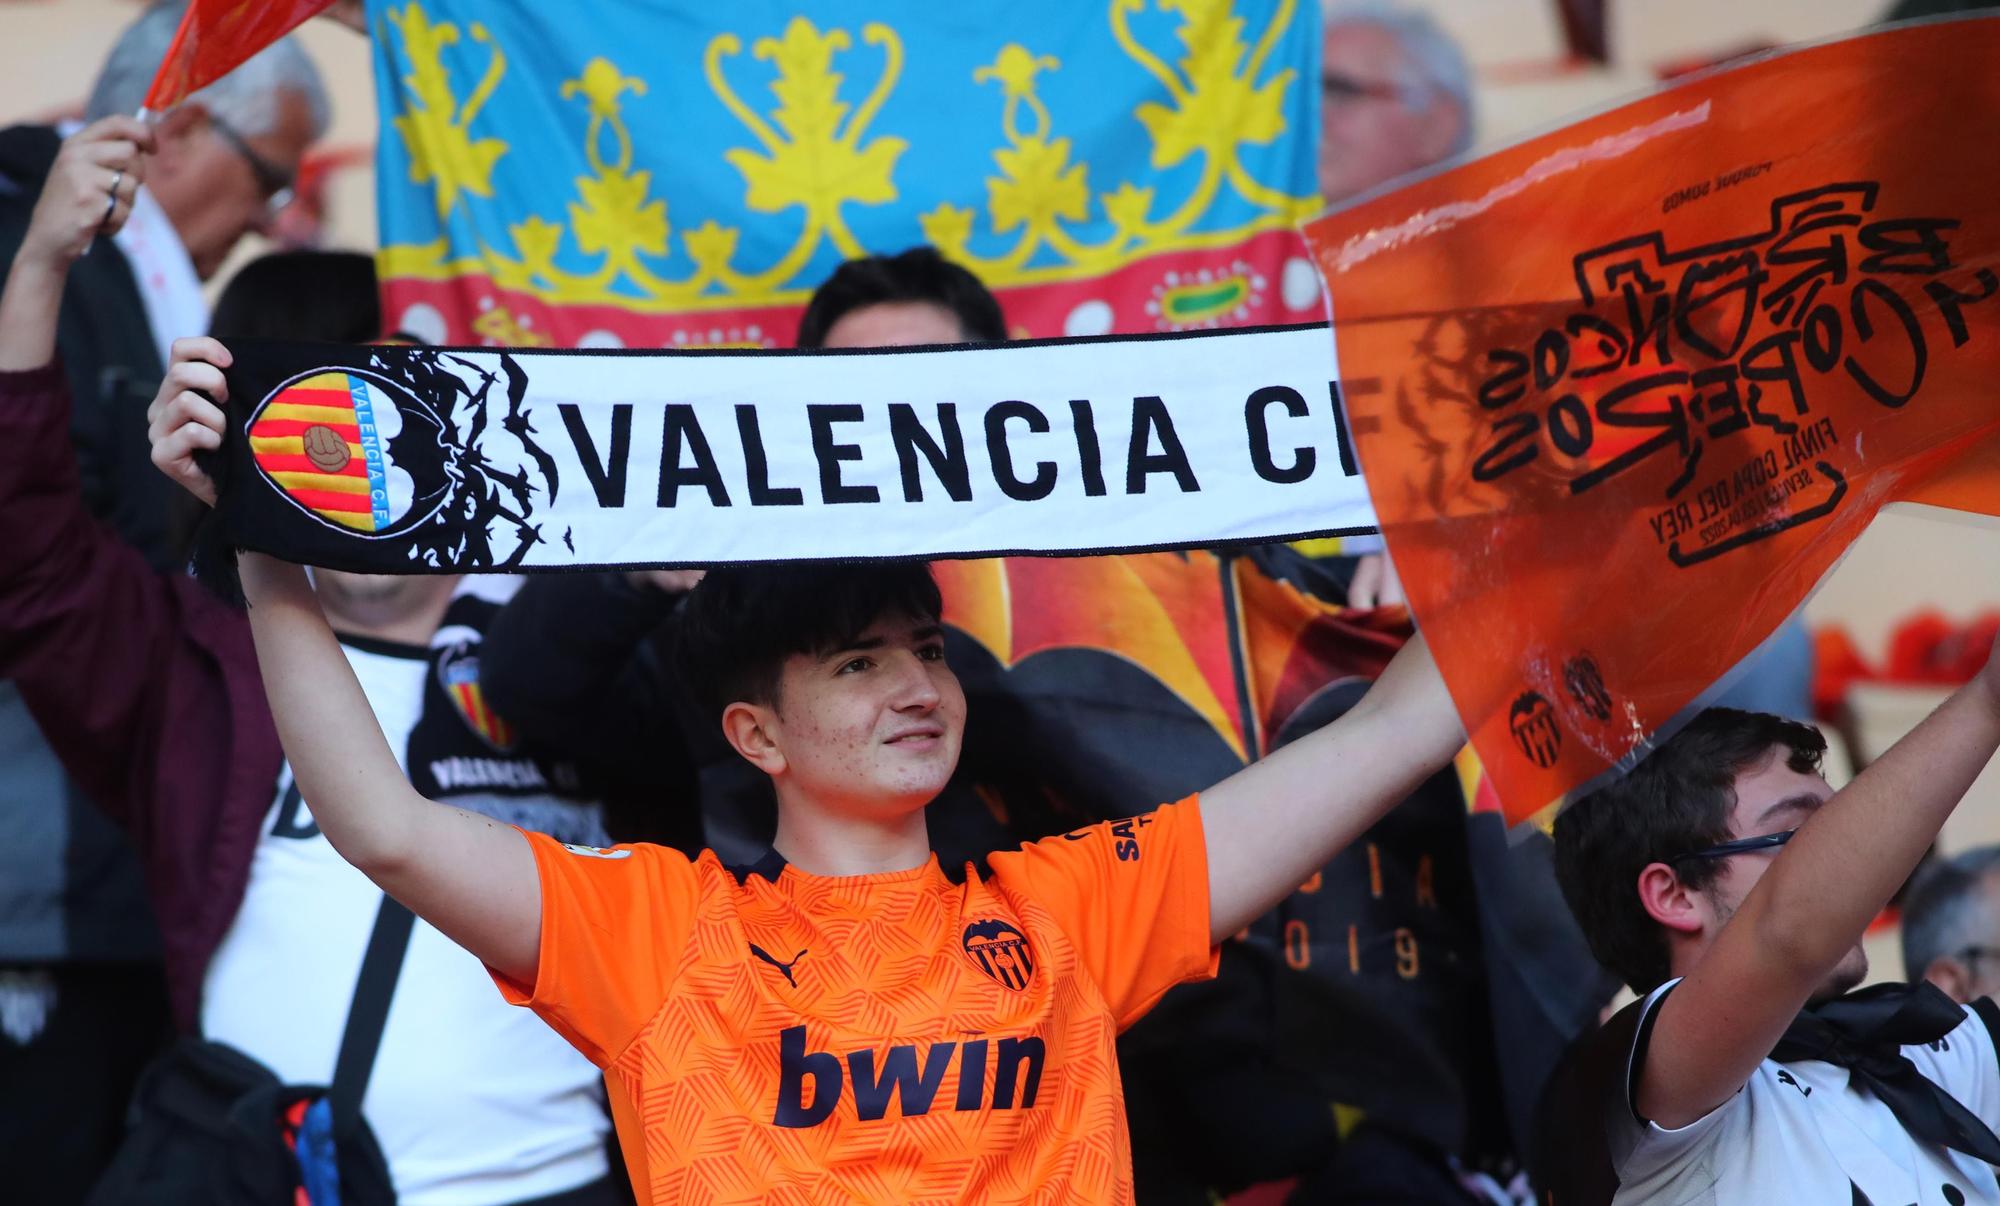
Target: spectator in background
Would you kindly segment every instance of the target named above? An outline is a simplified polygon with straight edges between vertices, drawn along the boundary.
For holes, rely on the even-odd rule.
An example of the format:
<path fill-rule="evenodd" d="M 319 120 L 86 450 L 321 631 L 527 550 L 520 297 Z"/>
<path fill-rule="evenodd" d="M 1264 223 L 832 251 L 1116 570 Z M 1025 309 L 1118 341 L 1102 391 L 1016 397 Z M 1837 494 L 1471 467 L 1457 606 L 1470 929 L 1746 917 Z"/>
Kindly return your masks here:
<path fill-rule="evenodd" d="M 133 1110 L 135 1128 L 92 1201 L 154 1200 L 160 1183 L 187 1185 L 185 1201 L 220 1200 L 199 1188 L 202 1178 L 237 1174 L 246 1148 L 275 1150 L 278 1105 L 263 1110 L 273 1134 L 223 1124 L 249 1092 L 330 1084 L 349 1053 L 380 1054 L 353 1092 L 374 1144 L 340 1133 L 344 1199 L 368 1203 L 367 1177 L 387 1178 L 406 1205 L 495 1206 L 560 1197 L 563 1206 L 610 1206 L 624 1191 L 605 1151 L 610 1125 L 598 1071 L 537 1020 L 500 1002 L 478 962 L 422 924 L 397 931 L 397 907 L 332 852 L 292 782 L 266 705 L 245 617 L 179 571 L 158 572 L 87 515 L 68 438 L 64 378 L 52 362 L 64 271 L 91 237 L 110 173 L 97 166 L 143 129 L 123 118 L 90 126 L 65 145 L 0 304 L 0 507 L 16 535 L 0 544 L 0 673 L 13 679 L 69 774 L 136 839 L 163 931 L 169 996 L 185 1040 L 149 1070 Z M 454 804 L 583 843 L 664 834 L 612 823 L 592 768 L 540 754 L 464 698 L 503 579 L 460 592 L 453 578 L 323 573 L 316 588 L 383 726 L 412 777 Z M 248 269 L 216 307 L 232 333 L 330 340 L 361 336 L 377 321 L 376 287 L 365 255 L 292 254 Z M 57 1075 L 33 1086 L 0 1071 L 6 1093 L 34 1092 L 0 1123 L 11 1140 L 17 1117 L 65 1132 L 77 1128 L 79 1086 Z M 380 1029 L 347 1029 L 370 965 L 390 973 Z M 190 386 L 224 393 L 220 379 L 186 382 L 178 365 L 165 379 L 162 413 Z M 206 357 L 227 356 L 210 340 L 191 341 Z M 22 1201 L 60 1200 L 29 1190 Z"/>
<path fill-rule="evenodd" d="M 1879 984 L 1851 993 L 1867 976 L 1863 933 L 1907 878 L 2000 742 L 2000 664 L 1990 656 L 1984 669 L 1836 794 L 1818 771 L 1826 742 L 1810 725 L 1724 708 L 1705 709 L 1625 777 L 1571 805 L 1554 824 L 1561 889 L 1601 959 L 1642 996 L 1569 1053 L 1552 1081 L 1542 1120 L 1537 1187 L 1544 1203 L 1577 1206 L 1622 1202 L 1966 1203 L 2000 1201 L 1994 1168 L 2000 1165 L 2000 1013 L 1990 1001 L 1959 1005 L 1931 984 Z"/>
<path fill-rule="evenodd" d="M 2000 994 L 2000 845 L 1982 847 L 1939 861 L 1919 872 L 1903 903 L 1901 927 L 1905 978 L 1910 982 L 1930 981 L 1961 1005 Z"/>
<path fill-rule="evenodd" d="M 143 413 L 163 373 L 173 338 L 210 329 L 208 304 L 202 289 L 245 234 L 261 230 L 285 199 L 308 146 L 324 134 L 331 118 L 328 97 L 316 68 L 293 38 L 283 39 L 163 115 L 153 124 L 156 144 L 143 187 L 129 177 L 118 183 L 131 215 L 115 236 L 97 239 L 73 268 L 58 331 L 59 354 L 76 410 L 74 424 L 87 504 L 160 569 L 179 565 L 185 553 L 186 499 L 150 467 Z M 178 26 L 182 4 L 153 5 L 121 35 L 103 65 L 86 105 L 87 120 L 137 113 Z M 12 260 L 65 131 L 20 125 L 0 131 L 0 258 Z"/>
<path fill-rule="evenodd" d="M 201 286 L 245 232 L 258 227 L 310 142 L 326 129 L 329 105 L 314 67 L 293 41 L 285 39 L 159 119 L 147 172 L 100 173 L 101 220 L 109 217 L 115 191 L 121 224 L 110 222 L 73 266 L 58 323 L 58 352 L 74 405 L 72 425 L 84 505 L 159 570 L 180 563 L 193 509 L 150 465 L 144 413 L 176 335 L 207 329 L 208 310 Z M 72 1202 L 109 1150 L 136 1072 L 168 1030 L 157 937 L 132 849 L 62 770 L 14 685 L 0 677 L 0 1134 L 0 1184 L 34 1202 Z M 59 153 L 61 131 L 21 125 L 0 131 L 0 264 L 27 258 L 31 215 Z M 89 118 L 135 113 L 174 33 L 180 10 L 172 5 L 147 11 L 117 40 L 87 102 Z M 26 1183 L 11 1174 L 22 1165 L 37 1171 Z M 23 521 L 11 510 L 3 516 L 10 533 Z"/>
<path fill-rule="evenodd" d="M 1322 200 L 1331 204 L 1351 199 L 1389 181 L 1470 150 L 1475 129 L 1470 66 L 1461 48 L 1427 13 L 1404 6 L 1365 0 L 1322 0 L 1323 26 L 1318 177 Z"/>

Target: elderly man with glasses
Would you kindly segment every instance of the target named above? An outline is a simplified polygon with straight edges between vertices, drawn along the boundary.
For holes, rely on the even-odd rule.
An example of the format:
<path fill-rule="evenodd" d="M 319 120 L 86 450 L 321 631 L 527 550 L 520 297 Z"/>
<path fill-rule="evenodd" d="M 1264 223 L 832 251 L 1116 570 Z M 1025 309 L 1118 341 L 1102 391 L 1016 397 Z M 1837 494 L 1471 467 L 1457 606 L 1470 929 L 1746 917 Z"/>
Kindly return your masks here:
<path fill-rule="evenodd" d="M 299 47 L 287 39 L 157 119 L 143 164 L 93 148 L 94 179 L 78 179 L 102 193 L 99 235 L 69 273 L 58 325 L 59 358 L 74 404 L 72 428 L 87 506 L 161 570 L 179 568 L 193 509 L 151 465 L 145 411 L 164 374 L 173 338 L 206 332 L 210 317 L 202 286 L 247 233 L 264 228 L 287 192 L 306 148 L 327 129 L 330 108 L 319 75 Z M 136 861 L 124 838 L 66 776 L 13 684 L 0 679 L 0 1136 L 0 1199 L 55 1204 L 78 1201 L 111 1150 L 136 1072 L 169 1031 L 158 944 Z M 29 221 L 70 129 L 22 125 L 0 131 L 0 265 L 44 259 Z M 176 30 L 180 5 L 151 6 L 122 34 L 104 64 L 86 105 L 88 119 L 135 114 Z"/>
<path fill-rule="evenodd" d="M 1990 1000 L 1955 1001 L 1932 983 L 1880 984 L 1854 992 L 1868 972 L 1861 936 L 1911 872 L 2000 742 L 2000 666 L 1987 668 L 1838 793 L 1818 773 L 1825 742 L 1814 728 L 1770 715 L 1710 707 L 1650 753 L 1631 774 L 1572 805 L 1555 823 L 1556 875 L 1596 954 L 1642 997 L 1571 1051 L 1553 1078 L 1542 1110 L 1538 1189 L 1563 1206 L 1635 1202 L 1999 1203 L 2000 1013 Z"/>

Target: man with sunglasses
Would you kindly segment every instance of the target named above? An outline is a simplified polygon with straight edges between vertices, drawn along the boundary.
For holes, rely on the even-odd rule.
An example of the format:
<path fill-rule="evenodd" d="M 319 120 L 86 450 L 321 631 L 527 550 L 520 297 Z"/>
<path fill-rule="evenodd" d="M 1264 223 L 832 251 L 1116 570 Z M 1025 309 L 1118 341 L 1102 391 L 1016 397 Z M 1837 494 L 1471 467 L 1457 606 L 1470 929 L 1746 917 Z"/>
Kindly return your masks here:
<path fill-rule="evenodd" d="M 2000 1202 L 1993 1164 L 2000 1163 L 2000 1012 L 1987 1000 L 1961 1006 L 1929 983 L 1877 985 L 1855 992 L 1868 971 L 1861 936 L 1911 872 L 2000 741 L 2000 671 L 1991 660 L 1983 671 L 1837 794 L 1818 772 L 1825 742 L 1813 728 L 1770 715 L 1708 708 L 1624 778 L 1573 805 L 1555 823 L 1557 878 L 1596 955 L 1641 996 L 1567 1056 L 1543 1101 L 1537 1183 L 1546 1203 L 1781 1202 L 1943 1206 Z"/>

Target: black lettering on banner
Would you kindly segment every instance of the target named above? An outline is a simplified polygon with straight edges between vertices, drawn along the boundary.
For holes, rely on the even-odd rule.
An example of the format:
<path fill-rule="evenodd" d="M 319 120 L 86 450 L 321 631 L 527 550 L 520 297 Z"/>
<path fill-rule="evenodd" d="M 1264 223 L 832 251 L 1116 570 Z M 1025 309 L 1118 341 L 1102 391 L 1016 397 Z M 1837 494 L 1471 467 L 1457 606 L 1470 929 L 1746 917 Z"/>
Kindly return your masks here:
<path fill-rule="evenodd" d="M 1864 298 L 1875 296 L 1901 321 L 1907 335 L 1912 355 L 1909 385 L 1899 394 L 1886 389 L 1850 354 L 1843 364 L 1849 374 L 1874 401 L 1887 408 L 1899 409 L 1908 403 L 1920 389 L 1927 366 L 1927 353 L 1924 337 L 1916 315 L 1905 301 L 1885 285 L 1872 279 L 1860 282 L 1851 295 L 1851 316 L 1860 344 L 1873 340 L 1874 330 Z"/>
<path fill-rule="evenodd" d="M 1538 437 L 1540 428 L 1540 417 L 1528 411 L 1503 417 L 1491 426 L 1498 437 L 1475 461 L 1471 471 L 1473 479 L 1483 483 L 1493 481 L 1534 460 L 1539 454 Z"/>
<path fill-rule="evenodd" d="M 1527 355 L 1513 349 L 1501 348 L 1488 350 L 1484 355 L 1488 365 L 1499 365 L 1498 370 L 1482 382 L 1478 390 L 1478 402 L 1484 409 L 1501 409 L 1522 399 L 1528 390 L 1525 382 L 1530 367 Z"/>
<path fill-rule="evenodd" d="M 1277 466 L 1272 455 L 1267 410 L 1273 404 L 1282 405 L 1290 417 L 1303 418 L 1309 414 L 1309 405 L 1297 391 L 1287 386 L 1265 386 L 1254 391 L 1246 401 L 1245 416 L 1249 439 L 1249 449 L 1254 469 L 1262 479 L 1277 484 L 1294 484 L 1310 477 L 1316 465 L 1316 450 L 1308 445 L 1296 446 L 1291 465 L 1282 469 Z"/>
<path fill-rule="evenodd" d="M 797 487 L 771 487 L 769 480 L 769 464 L 762 438 L 756 405 L 739 403 L 735 408 L 739 435 L 745 456 L 749 500 L 751 506 L 798 506 L 804 503 L 803 490 Z"/>
<path fill-rule="evenodd" d="M 681 486 L 699 486 L 705 490 L 712 506 L 723 507 L 731 505 L 720 471 L 691 404 L 670 403 L 665 406 L 665 427 L 663 435 L 657 505 L 664 508 L 675 507 Z M 686 466 L 681 465 L 684 443 L 694 462 Z"/>
<path fill-rule="evenodd" d="M 1702 245 L 1675 247 L 1660 229 L 1616 239 L 1573 256 L 1578 305 L 1559 319 L 1529 327 L 1504 346 L 1467 349 L 1479 376 L 1474 399 L 1491 420 L 1470 461 L 1473 480 L 1493 483 L 1540 461 L 1544 447 L 1563 459 L 1543 472 L 1567 477 L 1571 494 L 1583 494 L 1619 475 L 1667 457 L 1660 480 L 1668 507 L 1652 515 L 1655 538 L 1676 564 L 1688 565 L 1831 513 L 1846 489 L 1837 447 L 1805 463 L 1784 443 L 1821 424 L 1810 395 L 1822 379 L 1844 373 L 1876 405 L 1899 410 L 1919 395 L 1927 377 L 1931 314 L 1957 349 L 1974 337 L 1966 307 L 2000 298 L 2000 271 L 1955 263 L 1951 237 L 1963 224 L 1956 216 L 1881 214 L 1884 185 L 1869 181 L 1839 181 L 1771 196 L 1763 229 L 1726 234 Z M 1770 166 L 1760 162 L 1688 184 L 1665 207 L 1766 175 Z M 1674 501 L 1695 484 L 1705 456 L 1722 456 L 1728 471 L 1696 488 L 1691 505 Z"/>
<path fill-rule="evenodd" d="M 829 504 L 879 502 L 879 490 L 872 485 L 854 486 L 843 483 L 841 469 L 842 462 L 862 460 L 860 445 L 836 443 L 832 428 L 837 423 L 855 423 L 864 420 L 864 410 L 859 404 L 808 404 L 807 409 L 813 450 L 817 461 L 822 500 Z"/>
<path fill-rule="evenodd" d="M 1329 381 L 1329 394 L 1332 404 L 1338 460 L 1345 477 L 1356 477 L 1359 472 L 1344 406 L 1343 389 L 1352 396 L 1365 397 L 1380 392 L 1380 381 L 1371 377 L 1347 382 Z"/>
<path fill-rule="evenodd" d="M 1857 237 L 1862 247 L 1876 253 L 1863 259 L 1857 267 L 1863 273 L 1934 275 L 1952 268 L 1948 246 L 1941 232 L 1959 229 L 1958 220 L 1926 218 L 1878 220 L 1861 228 Z"/>
<path fill-rule="evenodd" d="M 573 403 L 560 403 L 558 410 L 600 507 L 615 508 L 624 506 L 631 435 L 633 406 L 629 403 L 617 403 L 612 406 L 611 434 L 608 459 L 600 458 L 579 406 Z"/>
<path fill-rule="evenodd" d="M 1030 432 L 1043 435 L 1050 430 L 1049 420 L 1039 409 L 1024 401 L 1002 401 L 988 408 L 985 417 L 985 429 L 989 455 L 996 484 L 1009 497 L 1018 501 L 1034 501 L 1047 497 L 1054 489 L 1057 478 L 1057 465 L 1051 461 L 1037 461 L 1034 478 L 1025 480 L 1016 475 L 1006 428 L 1007 420 L 1018 419 L 1025 422 Z"/>
<path fill-rule="evenodd" d="M 1164 402 L 1158 396 L 1140 396 L 1133 399 L 1133 422 L 1128 456 L 1126 491 L 1128 495 L 1145 494 L 1148 476 L 1159 473 L 1171 473 L 1182 493 L 1200 492 L 1198 483 Z M 1162 450 L 1158 454 L 1151 451 L 1154 433 L 1157 433 Z"/>
<path fill-rule="evenodd" d="M 1975 280 L 1981 288 L 1979 293 L 1966 293 L 1943 281 L 1936 280 L 1926 283 L 1925 291 L 1936 304 L 1947 325 L 1954 347 L 1962 347 L 1970 338 L 1963 311 L 1964 305 L 1985 300 L 2000 289 L 2000 277 L 1988 268 L 1979 268 L 1975 274 Z"/>
<path fill-rule="evenodd" d="M 920 452 L 936 478 L 951 499 L 962 503 L 971 499 L 968 461 L 962 433 L 957 422 L 955 403 L 944 402 L 937 405 L 938 423 L 941 440 L 934 438 L 917 417 L 913 405 L 893 402 L 889 407 L 890 435 L 896 449 L 905 502 L 923 502 L 923 494 L 916 459 Z"/>
<path fill-rule="evenodd" d="M 1108 494 L 1102 469 L 1102 458 L 1100 444 L 1094 423 L 1094 415 L 1089 400 L 1077 399 L 1070 402 L 1086 497 L 1099 497 Z"/>

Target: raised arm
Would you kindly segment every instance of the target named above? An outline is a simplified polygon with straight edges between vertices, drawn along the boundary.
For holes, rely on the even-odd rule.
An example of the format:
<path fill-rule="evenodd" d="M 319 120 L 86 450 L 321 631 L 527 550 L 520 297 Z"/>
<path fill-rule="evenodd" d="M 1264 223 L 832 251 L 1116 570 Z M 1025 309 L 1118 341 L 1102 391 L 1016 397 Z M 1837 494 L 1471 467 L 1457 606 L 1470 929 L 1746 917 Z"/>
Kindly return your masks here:
<path fill-rule="evenodd" d="M 266 694 L 296 781 L 320 828 L 338 852 L 390 894 L 497 971 L 520 983 L 535 982 L 541 911 L 540 881 L 529 845 L 517 830 L 479 814 L 429 801 L 415 792 L 402 772 L 300 566 L 245 552 L 238 563 Z M 177 340 L 173 364 L 149 412 L 154 463 L 203 500 L 214 503 L 214 484 L 192 463 L 195 450 L 219 448 L 224 428 L 228 351 L 213 339 Z"/>
<path fill-rule="evenodd" d="M 2000 745 L 2000 671 L 1990 656 L 1984 670 L 1814 812 L 1766 871 L 1696 965 L 1659 1007 L 1635 1103 L 1642 1115 L 1670 1130 L 1694 1122 L 1728 1100 L 1771 1052 L 1792 1020 L 1907 879 L 1949 815 Z"/>
<path fill-rule="evenodd" d="M 1276 904 L 1450 761 L 1465 741 L 1463 729 L 1421 634 L 1406 645 L 1355 707 L 1336 721 L 1238 772 L 1202 794 L 1201 812 L 1208 859 L 1212 937 L 1219 943 Z"/>

